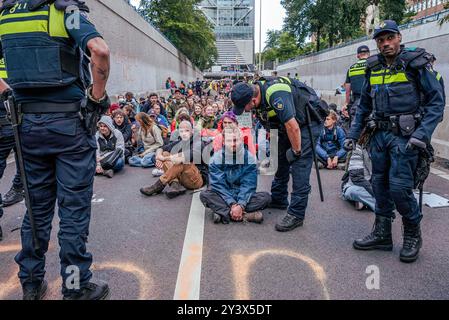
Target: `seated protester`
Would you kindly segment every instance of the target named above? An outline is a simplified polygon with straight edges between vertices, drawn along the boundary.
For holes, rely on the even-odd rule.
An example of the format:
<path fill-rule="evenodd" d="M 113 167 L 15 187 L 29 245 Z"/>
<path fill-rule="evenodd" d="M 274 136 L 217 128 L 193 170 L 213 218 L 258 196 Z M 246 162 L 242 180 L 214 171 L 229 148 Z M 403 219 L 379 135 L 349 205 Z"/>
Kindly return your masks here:
<path fill-rule="evenodd" d="M 150 110 L 154 108 L 154 106 L 159 105 L 160 107 L 160 114 L 164 116 L 165 117 L 167 117 L 167 113 L 162 103 L 159 99 L 159 96 L 155 93 L 151 93 L 148 97 L 148 98 L 141 111 L 147 113 L 149 113 Z"/>
<path fill-rule="evenodd" d="M 189 113 L 192 114 L 194 113 L 195 106 L 195 102 L 193 98 L 194 97 L 187 97 L 187 98 L 186 102 Z"/>
<path fill-rule="evenodd" d="M 159 114 L 159 116 L 156 112 L 155 109 L 161 110 L 160 109 L 160 107 L 156 105 L 154 109 L 150 110 L 149 115 L 150 116 L 161 131 L 162 139 L 163 137 L 164 144 L 168 143 L 170 139 L 170 133 L 168 127 L 167 119 L 163 116 Z"/>
<path fill-rule="evenodd" d="M 208 166 L 203 162 L 202 153 L 206 145 L 199 139 L 194 137 L 193 128 L 189 121 L 182 121 L 179 127 L 180 139 L 165 146 L 157 150 L 156 157 L 156 167 L 165 173 L 158 179 L 156 183 L 151 186 L 142 188 L 141 193 L 147 196 L 151 196 L 162 193 L 166 186 L 169 185 L 165 192 L 168 198 L 172 199 L 186 192 L 186 189 L 192 190 L 199 189 L 207 184 L 208 174 Z M 199 165 L 194 163 L 201 160 Z"/>
<path fill-rule="evenodd" d="M 114 123 L 115 128 L 121 132 L 123 136 L 125 147 L 125 162 L 128 163 L 129 158 L 132 157 L 134 150 L 132 139 L 133 132 L 132 131 L 132 127 L 123 110 L 119 109 L 114 111 L 112 115 Z"/>
<path fill-rule="evenodd" d="M 194 120 L 194 126 L 196 127 L 199 121 L 202 117 L 203 112 L 202 107 L 200 104 L 196 103 L 194 107 L 194 111 L 192 115 L 192 117 Z"/>
<path fill-rule="evenodd" d="M 154 121 L 151 118 L 148 114 L 142 112 L 142 113 L 137 114 L 136 119 L 139 125 L 139 129 L 136 129 L 136 135 L 135 139 L 138 145 L 142 143 L 142 148 L 138 149 L 139 154 L 130 158 L 129 161 L 130 166 L 135 167 L 141 167 L 145 168 L 154 167 L 155 163 L 154 158 L 156 150 L 163 145 L 163 140 L 161 131 Z"/>
<path fill-rule="evenodd" d="M 194 124 L 194 120 L 193 119 L 190 115 L 187 108 L 183 107 L 182 106 L 177 112 L 171 124 L 171 128 L 170 128 L 172 133 L 176 131 L 178 129 L 179 125 L 182 121 L 189 121 L 193 124 L 192 125 Z"/>
<path fill-rule="evenodd" d="M 198 122 L 196 126 L 196 128 L 202 132 L 202 136 L 209 136 L 209 130 L 218 128 L 217 127 L 217 122 L 214 110 L 215 109 L 211 106 L 207 106 L 204 111 L 204 113 L 200 120 Z"/>
<path fill-rule="evenodd" d="M 96 134 L 97 151 L 96 152 L 96 173 L 112 178 L 115 172 L 121 171 L 124 167 L 125 163 L 125 147 L 123 135 L 119 130 L 115 128 L 111 117 L 103 115 L 98 123 L 99 129 Z"/>
<path fill-rule="evenodd" d="M 167 119 L 164 115 L 161 114 L 161 107 L 159 104 L 155 104 L 153 107 L 148 113 L 150 116 L 155 118 L 155 122 L 160 126 L 162 126 L 168 129 L 170 126 Z"/>
<path fill-rule="evenodd" d="M 340 114 L 338 125 L 339 126 L 344 130 L 346 135 L 348 134 L 351 126 L 350 120 L 351 120 L 348 110 L 345 106 L 341 111 Z"/>
<path fill-rule="evenodd" d="M 111 115 L 113 114 L 115 110 L 120 109 L 120 107 L 118 103 L 115 103 L 111 104 L 111 105 L 106 114 L 107 115 Z"/>
<path fill-rule="evenodd" d="M 223 144 L 222 133 L 225 129 L 238 127 L 238 123 L 237 116 L 231 111 L 227 111 L 229 112 L 225 112 L 218 123 L 217 133 L 213 143 L 214 148 L 214 152 L 216 152 L 223 149 Z M 241 128 L 240 130 L 242 135 L 245 146 L 252 155 L 256 155 L 256 147 L 253 141 L 252 131 L 251 128 Z"/>
<path fill-rule="evenodd" d="M 353 150 L 349 163 L 348 171 L 344 176 L 342 180 L 342 198 L 345 200 L 354 202 L 355 206 L 357 210 L 362 210 L 367 207 L 374 212 L 375 210 L 376 202 L 371 183 L 372 169 L 372 165 L 369 153 L 366 147 L 366 145 L 369 139 L 369 135 L 364 132 L 361 136 L 355 150 Z"/>
<path fill-rule="evenodd" d="M 338 163 L 344 163 L 346 160 L 346 155 L 347 153 L 344 148 L 344 142 L 346 138 L 346 134 L 342 128 L 336 125 L 338 118 L 337 114 L 333 111 L 331 111 L 325 122 L 323 132 L 318 139 L 316 151 L 318 156 L 318 160 L 326 167 L 329 169 L 338 169 Z"/>
<path fill-rule="evenodd" d="M 254 156 L 249 153 L 244 146 L 239 128 L 232 128 L 224 130 L 223 134 L 224 148 L 219 152 L 215 153 L 211 160 L 209 167 L 209 174 L 210 190 L 201 192 L 200 198 L 205 207 L 212 209 L 215 223 L 222 222 L 226 224 L 231 220 L 237 222 L 245 221 L 259 223 L 263 223 L 263 214 L 259 211 L 264 209 L 271 203 L 271 197 L 269 193 L 256 193 L 257 185 L 257 162 Z"/>
<path fill-rule="evenodd" d="M 123 107 L 123 112 L 124 110 L 125 115 L 129 120 L 131 124 L 135 124 L 136 121 L 135 116 L 136 118 L 136 114 L 132 106 L 131 105 L 127 105 Z"/>

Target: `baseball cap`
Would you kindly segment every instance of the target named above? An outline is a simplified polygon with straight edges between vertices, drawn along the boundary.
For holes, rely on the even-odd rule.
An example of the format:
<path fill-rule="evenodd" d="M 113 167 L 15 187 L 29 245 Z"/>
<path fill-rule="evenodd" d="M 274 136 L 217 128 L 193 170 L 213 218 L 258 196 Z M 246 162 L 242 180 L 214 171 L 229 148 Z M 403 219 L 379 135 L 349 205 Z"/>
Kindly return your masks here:
<path fill-rule="evenodd" d="M 399 27 L 398 26 L 396 22 L 392 20 L 386 20 L 377 28 L 375 28 L 374 32 L 373 39 L 376 39 L 380 34 L 388 32 L 399 33 L 400 33 Z"/>
<path fill-rule="evenodd" d="M 370 50 L 368 46 L 364 45 L 363 45 L 359 47 L 358 46 L 357 53 L 358 54 L 365 52 L 370 52 Z"/>
<path fill-rule="evenodd" d="M 155 111 L 152 109 L 149 111 L 149 116 L 151 117 L 152 116 L 156 117 L 157 116 Z"/>
<path fill-rule="evenodd" d="M 245 106 L 250 102 L 253 97 L 254 94 L 254 90 L 252 86 L 247 83 L 241 82 L 237 84 L 236 84 L 233 89 L 231 93 L 231 99 L 234 105 L 234 106 L 233 110 L 236 115 L 242 115 L 245 110 Z"/>

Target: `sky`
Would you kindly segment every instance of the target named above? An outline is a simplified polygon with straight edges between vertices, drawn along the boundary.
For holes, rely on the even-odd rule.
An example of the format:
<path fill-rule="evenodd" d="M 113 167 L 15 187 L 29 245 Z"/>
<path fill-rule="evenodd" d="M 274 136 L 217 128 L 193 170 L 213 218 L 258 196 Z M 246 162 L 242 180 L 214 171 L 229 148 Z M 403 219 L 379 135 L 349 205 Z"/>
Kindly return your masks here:
<path fill-rule="evenodd" d="M 256 5 L 255 9 L 256 13 L 256 52 L 259 52 L 259 41 L 260 9 L 260 4 L 262 1 L 262 50 L 264 49 L 264 45 L 266 41 L 266 34 L 268 30 L 279 30 L 282 28 L 285 15 L 285 10 L 281 5 L 279 0 L 256 0 Z M 137 5 L 141 0 L 131 0 L 131 4 Z"/>

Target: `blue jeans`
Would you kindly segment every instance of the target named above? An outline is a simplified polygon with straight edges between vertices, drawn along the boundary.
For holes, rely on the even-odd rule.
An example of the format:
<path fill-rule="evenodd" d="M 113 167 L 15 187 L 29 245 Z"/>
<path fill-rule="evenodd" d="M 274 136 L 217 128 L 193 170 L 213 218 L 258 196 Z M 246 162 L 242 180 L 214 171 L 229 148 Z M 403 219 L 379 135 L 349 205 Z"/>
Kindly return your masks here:
<path fill-rule="evenodd" d="M 374 197 L 364 188 L 359 186 L 349 186 L 345 191 L 343 195 L 343 198 L 348 201 L 360 202 L 367 206 L 368 207 L 374 212 L 375 211 L 376 201 Z"/>
<path fill-rule="evenodd" d="M 414 184 L 414 173 L 416 170 L 419 156 L 417 150 L 405 150 L 409 139 L 401 136 L 395 136 L 393 133 L 385 131 L 378 131 L 374 135 L 371 141 L 370 150 L 373 169 L 373 174 L 372 185 L 376 200 L 376 207 L 375 211 L 376 215 L 393 218 L 395 208 L 400 213 L 404 220 L 412 224 L 420 224 L 422 217 L 418 204 L 413 192 Z"/>
<path fill-rule="evenodd" d="M 117 173 L 118 172 L 122 170 L 123 170 L 123 169 L 125 165 L 125 161 L 121 158 L 119 159 L 118 159 L 113 169 L 113 171 Z"/>
<path fill-rule="evenodd" d="M 134 156 L 129 159 L 129 165 L 132 167 L 140 167 L 147 168 L 154 167 L 155 165 L 155 153 L 150 153 L 148 154 L 147 154 L 142 158 L 138 156 Z"/>
<path fill-rule="evenodd" d="M 302 141 L 302 155 L 300 159 L 291 164 L 287 161 L 286 154 L 287 150 L 292 147 L 286 132 L 279 131 L 278 164 L 278 169 L 273 182 L 271 190 L 272 196 L 272 202 L 281 205 L 289 206 L 288 195 L 288 185 L 290 178 L 290 171 L 293 179 L 293 190 L 291 196 L 291 202 L 288 209 L 288 213 L 302 219 L 304 219 L 309 197 L 311 190 L 310 181 L 310 177 L 313 164 L 313 157 L 312 140 L 306 126 L 301 129 Z M 312 126 L 312 132 L 315 143 L 316 142 L 323 128 L 320 124 L 314 123 Z"/>

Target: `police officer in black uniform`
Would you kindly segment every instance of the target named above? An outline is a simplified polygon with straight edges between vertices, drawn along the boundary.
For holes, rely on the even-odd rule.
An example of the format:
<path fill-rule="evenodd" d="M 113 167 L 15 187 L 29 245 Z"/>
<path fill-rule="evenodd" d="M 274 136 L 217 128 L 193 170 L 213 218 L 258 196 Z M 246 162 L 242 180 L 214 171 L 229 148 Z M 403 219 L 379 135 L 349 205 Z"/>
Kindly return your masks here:
<path fill-rule="evenodd" d="M 402 262 L 414 262 L 418 257 L 422 242 L 420 223 L 423 216 L 413 193 L 414 183 L 414 176 L 417 166 L 420 150 L 429 146 L 432 135 L 442 116 L 445 105 L 442 87 L 431 64 L 432 56 L 423 49 L 415 48 L 406 48 L 401 45 L 402 37 L 396 22 L 388 20 L 375 30 L 374 37 L 380 54 L 370 57 L 367 62 L 366 80 L 362 91 L 361 102 L 358 108 L 355 120 L 344 146 L 348 149 L 353 148 L 363 129 L 365 120 L 371 116 L 376 124 L 376 130 L 369 145 L 373 166 L 373 176 L 372 183 L 376 201 L 376 217 L 374 229 L 371 234 L 354 242 L 354 248 L 360 250 L 382 250 L 391 251 L 393 247 L 391 229 L 395 209 L 401 214 L 403 222 L 404 240 L 400 256 Z"/>
<path fill-rule="evenodd" d="M 235 86 L 231 94 L 231 98 L 234 104 L 234 112 L 238 115 L 255 109 L 257 116 L 266 129 L 279 129 L 278 154 L 278 169 L 271 187 L 272 201 L 269 207 L 287 210 L 287 214 L 277 224 L 275 229 L 280 232 L 287 232 L 303 225 L 309 194 L 311 190 L 310 181 L 310 176 L 313 163 L 313 157 L 312 138 L 307 127 L 307 118 L 305 109 L 310 102 L 314 107 L 320 102 L 314 91 L 297 80 L 283 77 L 274 77 L 261 80 L 252 85 L 244 83 L 240 83 Z M 322 118 L 314 114 L 311 125 L 313 141 L 316 141 L 322 129 Z M 288 200 L 288 185 L 291 173 L 293 180 L 293 190 L 291 196 L 291 204 Z"/>
<path fill-rule="evenodd" d="M 345 83 L 346 95 L 346 104 L 345 108 L 349 108 L 348 112 L 352 117 L 355 113 L 356 107 L 359 103 L 362 90 L 363 84 L 365 80 L 366 60 L 370 57 L 370 50 L 368 46 L 364 45 L 357 48 L 357 57 L 358 61 L 349 68 L 346 79 Z"/>
<path fill-rule="evenodd" d="M 90 269 L 93 257 L 86 249 L 90 218 L 96 160 L 96 145 L 92 130 L 86 124 L 97 109 L 104 110 L 110 104 L 105 89 L 109 73 L 109 49 L 87 16 L 88 9 L 81 0 L 5 0 L 1 9 L 0 32 L 1 47 L 0 54 L 5 60 L 8 82 L 0 81 L 0 91 L 6 96 L 14 95 L 21 122 L 19 127 L 25 168 L 36 231 L 36 236 L 40 249 L 35 249 L 29 215 L 25 215 L 21 231 L 22 250 L 14 257 L 19 266 L 19 277 L 23 290 L 23 298 L 29 300 L 43 299 L 48 285 L 45 280 L 45 255 L 48 249 L 56 199 L 58 203 L 60 223 L 58 237 L 60 248 L 61 270 L 64 299 L 84 299 L 93 300 L 106 298 L 109 292 L 108 284 L 102 283 L 96 284 L 90 281 L 92 276 Z M 92 86 L 90 82 L 87 56 L 91 56 Z M 68 6 L 75 12 L 67 12 Z"/>
<path fill-rule="evenodd" d="M 11 124 L 7 116 L 7 112 L 4 103 L 4 99 L 7 97 L 0 97 L 0 179 L 1 179 L 6 168 L 7 164 L 7 159 L 11 152 L 11 150 L 15 150 L 15 143 L 14 136 Z M 0 193 L 0 219 L 3 215 L 3 208 L 19 202 L 23 200 L 23 185 L 20 176 L 19 166 L 16 164 L 16 174 L 14 177 L 12 187 L 4 197 L 4 199 Z M 7 72 L 4 63 L 4 59 L 0 59 L 0 78 L 6 80 L 7 78 Z M 0 224 L 0 242 L 3 238 L 3 232 Z M 15 153 L 16 159 L 18 155 Z"/>

